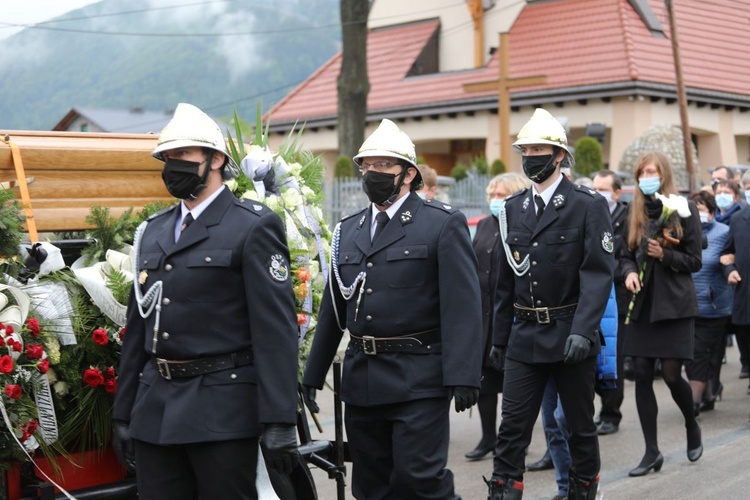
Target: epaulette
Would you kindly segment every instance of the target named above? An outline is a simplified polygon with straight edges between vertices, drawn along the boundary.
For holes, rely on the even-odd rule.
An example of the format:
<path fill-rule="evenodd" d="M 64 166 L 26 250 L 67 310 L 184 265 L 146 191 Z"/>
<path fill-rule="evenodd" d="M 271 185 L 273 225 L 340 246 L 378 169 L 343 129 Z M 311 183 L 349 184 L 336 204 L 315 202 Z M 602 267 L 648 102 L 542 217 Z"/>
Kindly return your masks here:
<path fill-rule="evenodd" d="M 458 210 L 454 208 L 449 204 L 448 204 L 432 199 L 429 200 L 425 200 L 424 205 L 434 208 L 440 209 L 448 213 L 452 213 Z"/>
<path fill-rule="evenodd" d="M 161 210 L 153 214 L 149 217 L 146 220 L 151 221 L 173 210 L 180 205 L 176 204 Z"/>
<path fill-rule="evenodd" d="M 340 219 L 340 223 L 346 220 L 361 214 L 362 213 L 366 211 L 369 207 L 370 206 L 368 206 L 356 212 L 346 215 Z"/>
<path fill-rule="evenodd" d="M 530 188 L 523 188 L 507 196 L 505 199 L 506 202 L 511 199 L 519 196 L 525 194 L 528 190 Z"/>
<path fill-rule="evenodd" d="M 577 185 L 576 187 L 576 191 L 580 192 L 585 193 L 593 197 L 598 194 L 596 191 L 586 186 L 581 185 Z"/>
<path fill-rule="evenodd" d="M 237 205 L 256 215 L 260 217 L 270 210 L 270 209 L 259 201 L 245 198 L 240 198 L 235 201 L 237 201 Z"/>

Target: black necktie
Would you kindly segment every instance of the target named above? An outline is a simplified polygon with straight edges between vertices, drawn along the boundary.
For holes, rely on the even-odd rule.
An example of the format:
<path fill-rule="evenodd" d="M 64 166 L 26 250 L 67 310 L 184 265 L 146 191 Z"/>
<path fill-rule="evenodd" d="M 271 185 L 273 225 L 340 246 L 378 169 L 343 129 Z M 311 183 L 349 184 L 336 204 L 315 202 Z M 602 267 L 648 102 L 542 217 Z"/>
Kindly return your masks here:
<path fill-rule="evenodd" d="M 537 221 L 541 219 L 545 206 L 545 205 L 544 201 L 540 195 L 535 195 L 535 202 L 538 208 L 536 214 Z"/>
<path fill-rule="evenodd" d="M 374 243 L 390 219 L 387 213 L 383 211 L 384 212 L 379 212 L 376 216 L 376 226 L 372 241 Z"/>
<path fill-rule="evenodd" d="M 194 219 L 191 213 L 189 212 L 185 217 L 180 228 L 180 232 L 182 233 L 183 232 L 193 223 Z"/>

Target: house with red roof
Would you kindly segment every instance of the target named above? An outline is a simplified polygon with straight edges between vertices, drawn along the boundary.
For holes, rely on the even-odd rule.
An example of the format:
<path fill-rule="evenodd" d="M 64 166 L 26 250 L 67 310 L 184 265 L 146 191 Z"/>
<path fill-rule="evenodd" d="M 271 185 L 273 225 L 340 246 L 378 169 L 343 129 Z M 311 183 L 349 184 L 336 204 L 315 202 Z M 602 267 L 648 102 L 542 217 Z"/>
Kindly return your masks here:
<path fill-rule="evenodd" d="M 373 0 L 368 20 L 368 73 L 370 85 L 367 134 L 384 118 L 394 119 L 415 143 L 418 155 L 444 175 L 454 165 L 482 154 L 491 162 L 501 156 L 498 89 L 470 92 L 465 86 L 499 79 L 499 33 L 507 33 L 509 58 L 506 79 L 545 76 L 543 83 L 509 88 L 510 119 L 508 134 L 512 140 L 537 107 L 544 107 L 567 125 L 569 144 L 586 135 L 599 135 L 606 164 L 615 171 L 622 153 L 645 129 L 658 124 L 680 125 L 677 85 L 668 12 L 662 0 L 414 0 Z M 691 136 L 697 151 L 699 176 L 705 180 L 709 169 L 718 165 L 750 164 L 750 39 L 748 33 L 749 3 L 736 0 L 673 0 Z M 337 155 L 337 78 L 342 60 L 340 52 L 280 101 L 268 112 L 272 143 L 281 141 L 295 123 L 305 124 L 304 145 L 333 164 Z M 520 170 L 520 155 L 512 154 L 510 170 Z"/>

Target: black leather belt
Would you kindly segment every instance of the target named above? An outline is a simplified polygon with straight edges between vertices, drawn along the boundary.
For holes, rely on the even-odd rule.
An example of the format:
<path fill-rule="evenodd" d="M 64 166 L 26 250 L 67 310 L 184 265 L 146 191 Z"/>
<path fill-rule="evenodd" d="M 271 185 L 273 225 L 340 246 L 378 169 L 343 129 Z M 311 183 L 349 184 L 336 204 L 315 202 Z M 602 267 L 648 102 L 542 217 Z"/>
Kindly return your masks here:
<path fill-rule="evenodd" d="M 427 346 L 441 341 L 441 336 L 440 329 L 434 329 L 395 337 L 376 337 L 367 335 L 363 336 L 350 335 L 350 344 L 366 354 L 373 355 L 384 352 L 414 352 L 421 351 Z"/>
<path fill-rule="evenodd" d="M 234 353 L 190 360 L 167 360 L 155 357 L 150 359 L 159 372 L 162 377 L 168 380 L 175 378 L 183 378 L 192 377 L 248 365 L 253 362 L 253 355 L 252 351 L 249 350 L 238 353 Z"/>
<path fill-rule="evenodd" d="M 522 306 L 518 304 L 514 304 L 514 312 L 517 319 L 524 321 L 534 321 L 541 324 L 547 324 L 555 320 L 566 318 L 574 316 L 577 306 L 577 304 L 551 308 L 546 307 L 538 308 L 533 308 Z"/>

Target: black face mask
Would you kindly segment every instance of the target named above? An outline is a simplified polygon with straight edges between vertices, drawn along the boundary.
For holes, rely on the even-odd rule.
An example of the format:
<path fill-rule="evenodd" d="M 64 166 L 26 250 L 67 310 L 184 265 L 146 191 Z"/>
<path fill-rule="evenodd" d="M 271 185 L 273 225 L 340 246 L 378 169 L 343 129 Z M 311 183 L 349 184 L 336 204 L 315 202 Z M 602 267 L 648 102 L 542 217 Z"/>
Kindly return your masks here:
<path fill-rule="evenodd" d="M 199 168 L 202 163 L 175 159 L 170 158 L 166 160 L 162 173 L 162 178 L 166 187 L 170 194 L 176 198 L 183 199 L 196 199 L 199 193 L 206 187 L 205 183 L 210 169 L 210 162 L 211 158 L 206 159 L 207 165 L 203 175 L 199 175 Z"/>
<path fill-rule="evenodd" d="M 362 182 L 364 191 L 371 202 L 382 206 L 391 204 L 393 200 L 398 194 L 402 186 L 406 168 L 401 173 L 399 182 L 394 186 L 394 180 L 397 174 L 391 174 L 368 170 L 363 176 Z"/>
<path fill-rule="evenodd" d="M 555 169 L 554 159 L 557 152 L 555 154 L 534 156 L 522 156 L 522 166 L 526 176 L 534 182 L 538 184 L 543 182 L 551 176 Z"/>

